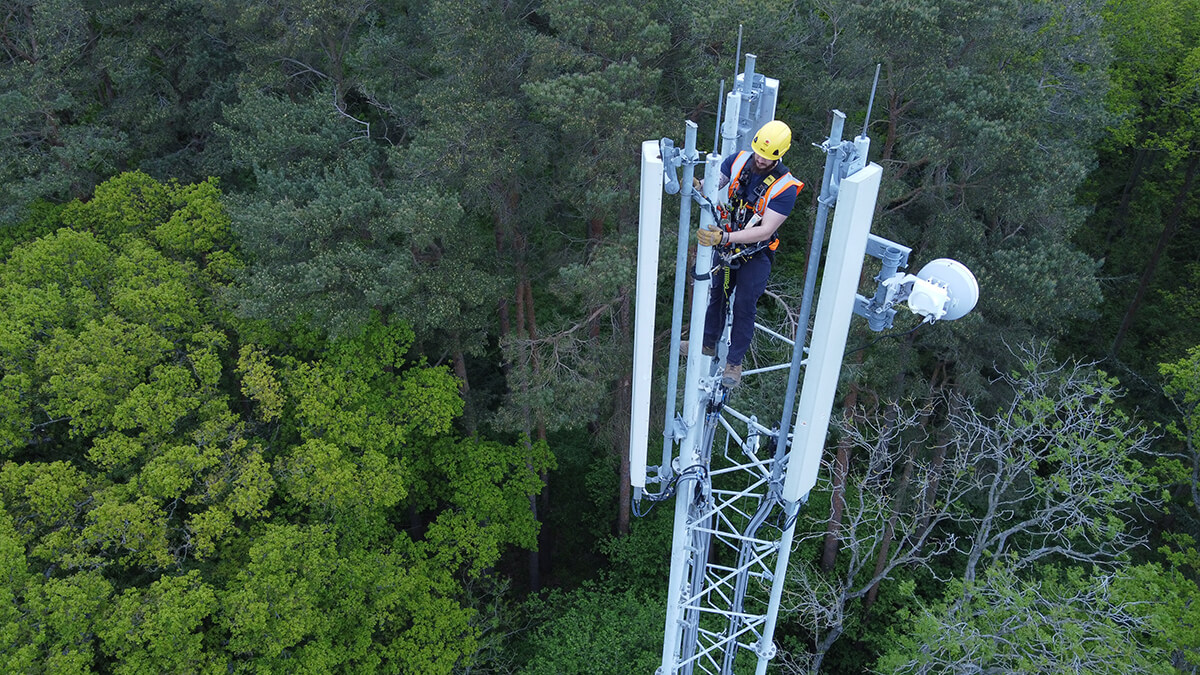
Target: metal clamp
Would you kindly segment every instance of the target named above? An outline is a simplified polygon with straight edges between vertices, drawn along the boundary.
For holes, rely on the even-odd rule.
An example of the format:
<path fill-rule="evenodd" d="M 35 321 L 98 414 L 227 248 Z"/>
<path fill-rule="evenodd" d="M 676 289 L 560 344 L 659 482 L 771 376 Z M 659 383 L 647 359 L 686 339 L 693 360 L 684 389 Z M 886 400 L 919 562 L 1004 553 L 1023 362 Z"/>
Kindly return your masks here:
<path fill-rule="evenodd" d="M 755 651 L 761 659 L 770 659 L 774 657 L 778 651 L 776 645 L 772 642 L 764 645 L 763 640 L 759 640 L 755 645 Z"/>

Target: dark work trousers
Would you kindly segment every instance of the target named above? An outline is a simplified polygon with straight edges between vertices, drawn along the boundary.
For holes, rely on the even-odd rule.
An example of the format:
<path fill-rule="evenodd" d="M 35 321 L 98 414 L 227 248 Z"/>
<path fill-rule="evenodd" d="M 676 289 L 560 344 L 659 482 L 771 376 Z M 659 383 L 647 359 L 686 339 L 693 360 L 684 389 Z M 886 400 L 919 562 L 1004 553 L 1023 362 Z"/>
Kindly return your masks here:
<path fill-rule="evenodd" d="M 729 298 L 736 288 L 737 293 L 734 297 L 730 344 L 727 356 L 727 363 L 736 365 L 741 363 L 753 337 L 757 302 L 764 291 L 774 258 L 774 251 L 764 250 L 753 255 L 750 259 L 742 261 L 737 269 L 721 268 L 715 271 L 706 314 L 703 338 L 703 345 L 715 346 L 723 331 Z"/>

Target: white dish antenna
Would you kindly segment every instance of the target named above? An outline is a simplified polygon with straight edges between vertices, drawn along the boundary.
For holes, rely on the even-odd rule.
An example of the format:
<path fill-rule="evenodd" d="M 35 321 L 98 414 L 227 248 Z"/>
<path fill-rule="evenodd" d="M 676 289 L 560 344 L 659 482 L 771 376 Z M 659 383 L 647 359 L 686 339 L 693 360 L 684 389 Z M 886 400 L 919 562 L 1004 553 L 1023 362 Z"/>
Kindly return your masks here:
<path fill-rule="evenodd" d="M 933 320 L 953 320 L 961 318 L 971 311 L 979 300 L 980 287 L 972 272 L 963 264 L 953 259 L 941 258 L 932 261 L 925 265 L 917 275 L 918 279 L 924 282 L 919 290 L 916 282 L 909 298 L 909 306 L 916 313 L 928 317 L 933 316 Z M 924 297 L 929 290 L 933 290 L 935 299 L 946 297 L 924 311 L 919 310 L 916 303 L 929 299 Z M 921 309 L 927 308 L 924 304 Z"/>
<path fill-rule="evenodd" d="M 953 320 L 963 317 L 975 307 L 980 295 L 980 287 L 972 272 L 963 264 L 953 259 L 941 258 L 932 261 L 925 265 L 917 275 L 907 274 L 897 274 L 881 283 L 888 288 L 886 307 L 906 301 L 911 312 L 924 317 L 930 323 L 941 320 Z"/>

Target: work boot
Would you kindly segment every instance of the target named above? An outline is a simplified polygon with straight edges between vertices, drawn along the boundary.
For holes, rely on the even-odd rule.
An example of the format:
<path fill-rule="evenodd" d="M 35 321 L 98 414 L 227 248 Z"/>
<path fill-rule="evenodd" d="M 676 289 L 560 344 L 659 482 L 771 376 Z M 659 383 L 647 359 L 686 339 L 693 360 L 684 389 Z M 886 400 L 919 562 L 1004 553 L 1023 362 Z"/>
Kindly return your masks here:
<path fill-rule="evenodd" d="M 715 346 L 702 345 L 702 354 L 705 356 L 716 357 L 717 355 Z M 680 353 L 686 355 L 688 351 L 689 341 L 685 339 L 680 341 Z"/>
<path fill-rule="evenodd" d="M 742 364 L 727 364 L 721 382 L 723 386 L 729 389 L 733 389 L 740 385 L 742 370 Z"/>

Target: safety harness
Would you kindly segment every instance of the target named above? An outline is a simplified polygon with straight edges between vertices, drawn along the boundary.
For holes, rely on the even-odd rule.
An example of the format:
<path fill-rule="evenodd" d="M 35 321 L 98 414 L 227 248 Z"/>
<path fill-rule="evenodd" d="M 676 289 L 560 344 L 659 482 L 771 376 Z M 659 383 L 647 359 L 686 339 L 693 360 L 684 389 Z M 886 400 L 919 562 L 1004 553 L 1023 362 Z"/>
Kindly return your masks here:
<path fill-rule="evenodd" d="M 794 187 L 801 191 L 804 184 L 782 168 L 778 162 L 770 173 L 744 198 L 737 194 L 740 187 L 750 184 L 752 167 L 749 162 L 753 152 L 740 151 L 731 166 L 731 180 L 728 186 L 728 204 L 719 207 L 722 225 L 727 232 L 739 231 L 756 225 L 764 215 L 771 199 Z M 741 263 L 764 249 L 772 251 L 778 249 L 779 241 L 777 234 L 769 239 L 746 246 L 727 244 L 716 252 L 727 269 L 739 267 Z"/>

